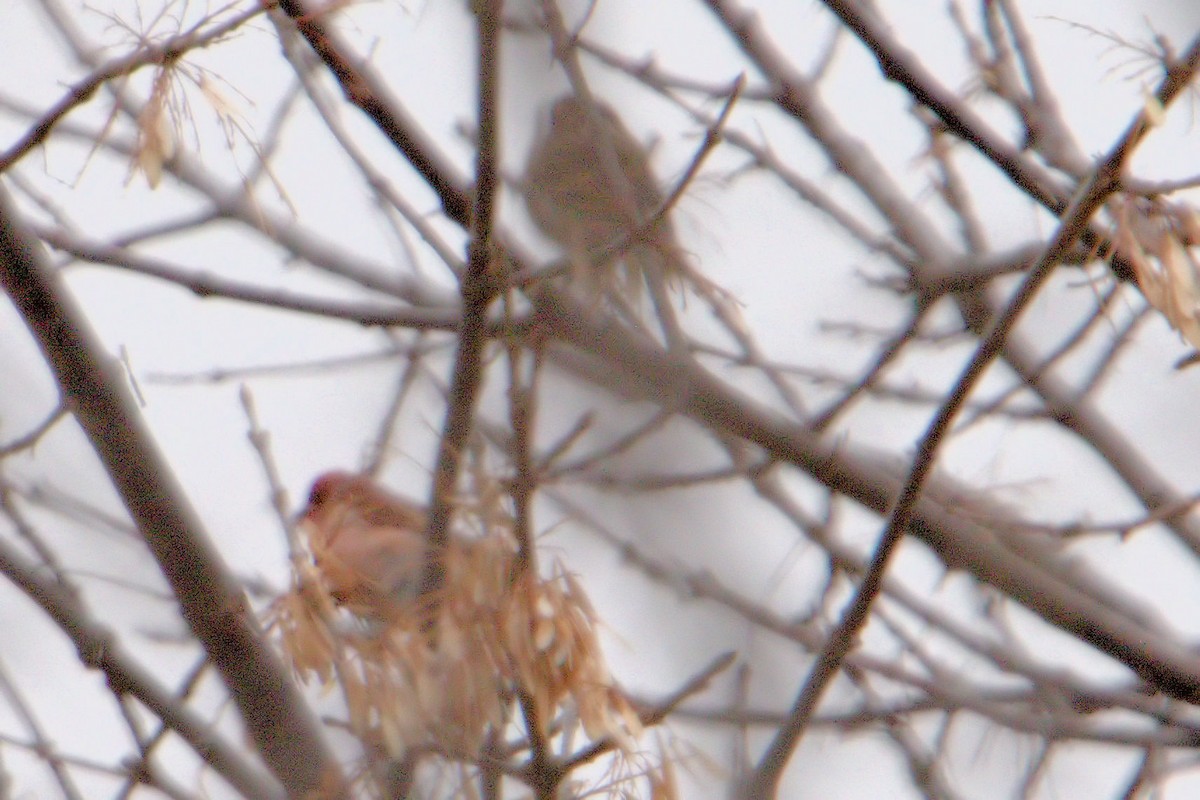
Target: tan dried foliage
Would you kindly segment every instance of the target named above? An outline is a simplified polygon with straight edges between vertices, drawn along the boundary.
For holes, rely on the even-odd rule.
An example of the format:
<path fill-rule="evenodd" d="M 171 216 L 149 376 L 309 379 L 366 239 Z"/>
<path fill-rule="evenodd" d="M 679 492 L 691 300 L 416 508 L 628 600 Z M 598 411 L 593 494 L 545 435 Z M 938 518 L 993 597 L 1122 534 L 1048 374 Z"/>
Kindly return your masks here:
<path fill-rule="evenodd" d="M 133 171 L 141 172 L 152 189 L 160 185 L 164 165 L 176 152 L 178 121 L 172 118 L 175 113 L 172 103 L 172 69 L 164 66 L 156 72 L 151 95 L 137 119 L 137 141 L 131 165 Z"/>
<path fill-rule="evenodd" d="M 1200 268 L 1191 249 L 1200 242 L 1200 216 L 1195 209 L 1182 204 L 1141 199 L 1131 200 L 1122 198 L 1113 201 L 1113 215 L 1116 221 L 1115 245 L 1132 262 L 1139 286 L 1148 302 L 1165 316 L 1168 322 L 1195 348 L 1200 349 Z"/>
<path fill-rule="evenodd" d="M 581 728 L 589 740 L 612 739 L 622 758 L 635 752 L 642 721 L 610 677 L 597 637 L 595 615 L 580 586 L 560 564 L 545 578 L 520 567 L 515 544 L 507 526 L 493 524 L 476 538 L 454 537 L 441 554 L 445 578 L 436 596 L 389 604 L 386 614 L 353 614 L 330 590 L 330 581 L 319 565 L 332 562 L 319 551 L 324 540 L 306 523 L 301 525 L 311 557 L 298 561 L 293 588 L 276 602 L 270 614 L 283 650 L 301 681 L 341 691 L 347 708 L 349 728 L 370 751 L 384 751 L 395 758 L 412 751 L 434 752 L 452 761 L 481 763 L 488 742 L 520 728 L 517 722 L 522 697 L 540 729 L 532 734 L 545 741 Z"/>

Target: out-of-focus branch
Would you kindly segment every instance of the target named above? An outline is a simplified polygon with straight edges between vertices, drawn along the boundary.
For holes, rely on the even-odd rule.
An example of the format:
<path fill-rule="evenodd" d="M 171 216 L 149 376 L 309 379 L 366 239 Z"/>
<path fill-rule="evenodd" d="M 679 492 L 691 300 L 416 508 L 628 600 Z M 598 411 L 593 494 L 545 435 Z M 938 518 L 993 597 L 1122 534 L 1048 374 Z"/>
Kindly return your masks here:
<path fill-rule="evenodd" d="M 464 183 L 414 119 L 409 116 L 402 105 L 361 59 L 350 56 L 346 45 L 320 20 L 321 14 L 316 13 L 300 0 L 280 0 L 278 6 L 293 22 L 300 33 L 335 77 L 349 102 L 361 109 L 404 156 L 437 194 L 448 217 L 464 227 L 468 227 L 471 216 L 471 203 L 468 193 L 463 190 Z"/>
<path fill-rule="evenodd" d="M 114 693 L 135 698 L 181 738 L 215 771 L 246 797 L 276 799 L 284 797 L 282 789 L 271 777 L 246 759 L 243 753 L 213 734 L 211 726 L 182 706 L 176 697 L 127 655 L 115 636 L 98 625 L 66 586 L 44 579 L 37 568 L 9 546 L 0 544 L 0 571 L 42 609 L 60 628 L 75 647 L 83 664 L 101 671 Z"/>
<path fill-rule="evenodd" d="M 7 456 L 22 450 L 33 448 L 50 429 L 68 412 L 60 406 L 53 411 L 40 423 L 24 434 L 8 442 L 0 443 L 0 457 Z"/>
<path fill-rule="evenodd" d="M 152 442 L 112 360 L 104 358 L 86 322 L 49 267 L 38 243 L 25 231 L 6 192 L 0 191 L 0 281 L 37 341 L 60 386 L 66 402 L 87 436 L 178 599 L 182 614 L 223 677 L 264 760 L 291 796 L 300 797 L 321 789 L 335 797 L 343 780 L 317 729 L 316 723 L 276 656 L 263 641 L 241 593 L 221 563 L 183 491 Z"/>
<path fill-rule="evenodd" d="M 428 538 L 434 548 L 443 547 L 448 540 L 453 501 L 462 455 L 472 429 L 476 404 L 483 377 L 483 360 L 488 309 L 499 289 L 494 270 L 493 220 L 499 185 L 499 89 L 498 84 L 501 0 L 476 3 L 477 30 L 479 139 L 476 163 L 474 202 L 470 218 L 471 237 L 467 269 L 461 282 L 462 323 L 449 393 L 448 406 L 440 443 L 429 511 Z M 441 580 L 441 568 L 437 559 L 431 559 L 426 566 L 423 592 L 431 596 Z"/>
<path fill-rule="evenodd" d="M 17 717 L 22 722 L 34 744 L 34 749 L 43 760 L 54 777 L 66 800 L 83 800 L 81 795 L 63 758 L 59 754 L 34 712 L 8 674 L 6 667 L 0 661 L 0 693 Z"/>
<path fill-rule="evenodd" d="M 557 338 L 598 358 L 608 379 L 606 384 L 626 396 L 656 402 L 688 416 L 704 427 L 742 438 L 876 513 L 887 513 L 898 495 L 902 479 L 885 455 L 848 442 L 828 443 L 806 427 L 788 421 L 694 365 L 680 364 L 649 342 L 612 323 L 596 319 L 590 311 L 564 297 L 543 293 L 536 299 L 540 323 Z M 1007 543 L 992 526 L 982 526 L 965 513 L 972 491 L 944 484 L 945 478 L 935 476 L 931 485 L 936 488 L 918 500 L 909 533 L 926 543 L 950 569 L 962 569 L 1005 593 L 1047 621 L 1118 660 L 1166 694 L 1187 699 L 1200 698 L 1200 665 L 1171 636 L 1159 632 L 1153 623 L 1072 578 L 1074 565 L 1033 542 Z M 1014 518 L 1011 529 L 1018 531 L 1025 526 Z"/>
<path fill-rule="evenodd" d="M 144 777 L 153 781 L 156 785 L 165 782 L 155 752 L 164 741 L 168 740 L 171 728 L 160 720 L 156 730 L 150 733 L 143 732 L 138 716 L 134 712 L 136 704 L 132 695 L 122 698 L 122 712 L 131 731 L 135 735 L 139 754 L 137 762 L 128 765 L 129 772 L 121 791 L 117 796 L 122 799 L 133 796 Z M 209 669 L 208 657 L 201 657 L 182 682 L 177 695 L 182 703 L 192 696 L 201 678 Z"/>
<path fill-rule="evenodd" d="M 454 306 L 443 309 L 362 300 L 342 301 L 327 297 L 307 295 L 284 289 L 266 288 L 250 282 L 232 280 L 215 274 L 189 270 L 157 258 L 143 255 L 131 249 L 85 240 L 56 228 L 34 228 L 42 240 L 55 249 L 89 263 L 109 265 L 127 271 L 175 284 L 202 298 L 216 298 L 354 322 L 366 326 L 402 327 L 419 330 L 454 330 L 460 322 L 459 310 Z"/>
<path fill-rule="evenodd" d="M 416 330 L 454 330 L 460 317 L 457 308 L 416 307 L 394 302 L 376 302 L 368 300 L 341 301 L 327 297 L 301 294 L 286 289 L 264 288 L 251 282 L 235 281 L 208 272 L 187 270 L 183 267 L 141 254 L 132 249 L 88 241 L 55 228 L 36 229 L 39 237 L 51 247 L 92 264 L 104 264 L 141 275 L 173 283 L 199 297 L 228 300 L 335 319 L 342 319 L 367 326 L 407 327 Z"/>
<path fill-rule="evenodd" d="M 930 109 L 949 130 L 971 145 L 989 160 L 1019 188 L 1039 203 L 1056 214 L 1063 214 L 1070 200 L 1052 177 L 1004 141 L 976 114 L 941 85 L 913 56 L 911 52 L 883 30 L 881 20 L 852 3 L 841 0 L 824 0 L 825 5 L 858 38 L 877 60 L 885 77 L 900 84 L 915 100 Z M 1080 237 L 1085 244 L 1097 249 L 1099 255 L 1109 258 L 1114 273 L 1122 280 L 1133 281 L 1132 266 L 1126 258 L 1108 247 L 1105 236 L 1089 228 Z"/>
<path fill-rule="evenodd" d="M 17 161 L 44 142 L 56 125 L 72 111 L 90 100 L 99 88 L 111 81 L 127 76 L 143 66 L 168 63 L 177 60 L 190 50 L 209 46 L 243 25 L 263 11 L 262 6 L 255 6 L 222 23 L 206 28 L 199 27 L 161 43 L 145 46 L 104 66 L 69 88 L 65 95 L 40 118 L 27 133 L 0 155 L 0 173 L 7 171 Z"/>
<path fill-rule="evenodd" d="M 732 0 L 706 0 L 746 53 L 772 82 L 780 105 L 795 116 L 891 222 L 903 240 L 918 253 L 917 284 L 923 286 L 940 271 L 927 268 L 945 261 L 949 249 L 938 240 L 936 230 L 887 180 L 881 167 L 849 142 L 808 81 L 793 70 L 754 15 Z M 946 129 L 974 144 L 1021 188 L 1056 214 L 1063 213 L 1066 192 L 1047 171 L 1002 141 L 972 110 L 937 83 L 874 17 L 849 3 L 830 1 L 825 4 L 870 48 L 888 77 L 901 83 L 917 101 L 932 109 Z M 1018 336 L 1005 344 L 1004 359 L 1043 400 L 1051 417 L 1093 447 L 1150 511 L 1177 505 L 1181 497 L 1148 461 L 1084 399 L 1052 375 L 1036 375 L 1032 357 Z M 977 336 L 983 336 L 994 315 L 983 293 L 965 292 L 956 297 L 966 324 Z M 1131 279 L 1133 269 L 1122 255 L 1101 245 L 1104 235 L 1087 228 L 1080 238 L 1091 252 L 1106 257 L 1116 276 Z M 1167 520 L 1173 531 L 1195 552 L 1200 553 L 1200 524 L 1181 515 Z M 1179 90 L 1170 84 L 1179 78 L 1168 75 L 1159 93 Z"/>
<path fill-rule="evenodd" d="M 783 771 L 814 710 L 869 617 L 870 608 L 882 587 L 882 578 L 893 553 L 908 530 L 925 483 L 932 472 L 938 452 L 950 426 L 989 364 L 1001 354 L 1004 342 L 1020 316 L 1053 271 L 1087 227 L 1093 214 L 1120 188 L 1120 180 L 1129 156 L 1151 128 L 1146 111 L 1140 112 L 1065 211 L 1057 233 L 980 344 L 921 441 L 911 469 L 893 509 L 870 566 L 842 620 L 830 637 L 794 704 L 792 713 L 766 750 L 748 786 L 746 797 L 757 798 L 773 797 Z M 1200 38 L 1196 39 L 1186 56 L 1167 75 L 1155 96 L 1165 109 L 1192 77 L 1200 61 Z M 1193 683 L 1184 696 L 1193 702 L 1200 702 L 1200 692 Z"/>
<path fill-rule="evenodd" d="M 708 689 L 710 683 L 717 675 L 730 667 L 737 660 L 735 652 L 730 651 L 718 655 L 708 664 L 685 682 L 667 697 L 653 704 L 649 704 L 638 713 L 642 723 L 648 727 L 663 722 L 686 701 L 697 694 Z M 582 750 L 567 757 L 562 766 L 568 772 L 581 765 L 589 762 L 618 746 L 611 737 L 593 743 Z"/>

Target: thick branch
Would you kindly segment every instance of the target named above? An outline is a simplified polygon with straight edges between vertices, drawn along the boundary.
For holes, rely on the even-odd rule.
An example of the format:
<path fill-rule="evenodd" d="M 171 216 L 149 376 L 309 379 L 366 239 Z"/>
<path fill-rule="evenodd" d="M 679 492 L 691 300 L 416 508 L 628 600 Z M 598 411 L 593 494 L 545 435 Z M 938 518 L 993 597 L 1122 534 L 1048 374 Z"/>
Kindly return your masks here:
<path fill-rule="evenodd" d="M 479 135 L 474 202 L 471 217 L 471 238 L 468 263 L 461 287 L 463 316 L 449 396 L 449 402 L 439 449 L 427 532 L 431 544 L 440 548 L 448 541 L 453 499 L 462 455 L 469 438 L 483 375 L 483 362 L 488 308 L 496 295 L 497 288 L 492 271 L 493 247 L 492 239 L 496 197 L 499 186 L 498 139 L 499 135 L 498 78 L 501 0 L 478 3 Z M 441 580 L 437 559 L 432 559 L 427 567 L 424 583 L 426 593 L 432 593 Z"/>
<path fill-rule="evenodd" d="M 545 293 L 536 298 L 540 321 L 551 335 L 600 359 L 607 384 L 632 397 L 653 402 L 687 415 L 703 427 L 742 438 L 764 449 L 770 456 L 793 465 L 831 489 L 880 514 L 888 512 L 899 493 L 903 472 L 889 466 L 888 456 L 848 442 L 828 443 L 807 427 L 790 422 L 694 365 L 673 359 L 652 343 L 638 338 L 616 324 L 600 321 L 587 309 L 563 297 Z M 950 484 L 937 475 L 917 503 L 909 533 L 926 543 L 950 569 L 962 569 L 1006 594 L 1054 626 L 1091 645 L 1125 665 L 1167 695 L 1200 702 L 1200 666 L 1193 655 L 1160 630 L 1153 621 L 1134 614 L 1072 577 L 1073 564 L 1030 538 L 980 525 L 971 516 L 971 492 Z M 1014 519 L 1012 528 L 1019 531 L 1021 524 Z"/>
<path fill-rule="evenodd" d="M 0 571 L 39 606 L 69 638 L 85 665 L 100 670 L 114 693 L 135 698 L 181 738 L 214 770 L 246 797 L 273 800 L 282 796 L 282 789 L 265 773 L 247 761 L 237 749 L 232 748 L 213 733 L 209 725 L 182 706 L 176 698 L 151 675 L 134 662 L 110 633 L 95 624 L 68 589 L 59 583 L 45 580 L 34 565 L 26 561 L 14 550 L 0 545 Z"/>
<path fill-rule="evenodd" d="M 275 655 L 263 642 L 242 595 L 221 562 L 171 470 L 152 442 L 112 361 L 104 357 L 84 318 L 45 260 L 43 250 L 21 225 L 8 194 L 0 189 L 0 281 L 33 334 L 57 380 L 67 404 L 82 427 L 178 599 L 184 617 L 224 679 L 262 756 L 292 797 L 304 797 L 317 788 L 340 784 L 339 772 L 319 735 L 315 721 Z"/>
<path fill-rule="evenodd" d="M 332 31 L 320 21 L 320 15 L 300 0 L 280 0 L 279 8 L 291 18 L 300 33 L 335 77 L 347 99 L 364 112 L 438 194 L 444 211 L 449 218 L 466 228 L 470 217 L 470 199 L 455 179 L 454 170 L 444 159 L 419 124 L 408 115 L 403 106 L 371 71 L 363 61 L 348 54 L 348 49 Z"/>
<path fill-rule="evenodd" d="M 977 347 L 972 358 L 923 437 L 911 469 L 890 516 L 871 563 L 843 617 L 822 650 L 786 721 L 765 751 L 745 794 L 749 798 L 774 797 L 785 768 L 825 691 L 841 667 L 842 662 L 869 619 L 871 607 L 882 588 L 884 572 L 909 527 L 919 496 L 932 472 L 939 451 L 953 421 L 991 362 L 1001 354 L 1004 344 L 1019 317 L 1086 228 L 1093 214 L 1117 191 L 1128 157 L 1149 130 L 1144 115 L 1140 113 L 1066 210 L 1055 237 Z M 1165 97 L 1168 103 L 1183 84 L 1173 73 L 1164 86 L 1176 88 Z M 1194 71 L 1194 64 L 1183 63 L 1176 69 L 1190 77 Z M 1192 50 L 1192 59 L 1200 57 L 1200 39 Z"/>

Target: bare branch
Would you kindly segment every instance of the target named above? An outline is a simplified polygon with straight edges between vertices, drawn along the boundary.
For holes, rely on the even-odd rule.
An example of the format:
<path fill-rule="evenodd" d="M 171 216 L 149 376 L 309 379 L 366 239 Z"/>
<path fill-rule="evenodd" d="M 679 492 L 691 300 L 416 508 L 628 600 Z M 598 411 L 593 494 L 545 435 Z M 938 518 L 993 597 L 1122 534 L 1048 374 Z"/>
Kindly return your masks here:
<path fill-rule="evenodd" d="M 292 795 L 301 796 L 319 786 L 337 786 L 339 774 L 304 704 L 274 654 L 264 645 L 241 595 L 219 560 L 184 494 L 150 440 L 118 375 L 102 355 L 84 321 L 48 268 L 37 244 L 23 230 L 9 197 L 0 194 L 0 281 L 21 313 L 55 372 L 69 407 L 82 426 L 178 598 L 184 616 L 226 681 L 265 760 Z"/>

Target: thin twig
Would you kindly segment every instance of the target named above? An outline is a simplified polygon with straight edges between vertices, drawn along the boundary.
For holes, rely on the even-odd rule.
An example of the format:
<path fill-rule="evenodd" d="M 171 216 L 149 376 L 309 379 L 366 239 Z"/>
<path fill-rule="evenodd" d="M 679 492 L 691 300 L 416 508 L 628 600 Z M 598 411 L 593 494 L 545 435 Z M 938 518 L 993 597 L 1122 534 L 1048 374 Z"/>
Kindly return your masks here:
<path fill-rule="evenodd" d="M 117 695 L 128 694 L 134 697 L 184 741 L 219 775 L 247 797 L 282 798 L 282 787 L 247 757 L 244 751 L 231 746 L 215 734 L 210 723 L 188 709 L 150 673 L 129 657 L 112 632 L 102 627 L 94 620 L 69 588 L 41 578 L 41 570 L 0 540 L 0 572 L 37 605 L 66 634 L 77 651 L 81 663 L 102 672 L 110 689 Z"/>
<path fill-rule="evenodd" d="M 1145 110 L 1140 112 L 1066 209 L 1056 234 L 978 348 L 923 437 L 904 486 L 892 510 L 870 566 L 836 630 L 832 633 L 793 705 L 789 719 L 766 749 L 746 788 L 746 798 L 774 798 L 778 782 L 817 705 L 868 618 L 870 608 L 879 592 L 890 558 L 909 527 L 920 492 L 935 463 L 938 450 L 956 415 L 990 363 L 1000 354 L 1008 334 L 1047 278 L 1087 227 L 1092 216 L 1120 187 L 1120 178 L 1129 157 L 1151 128 Z M 1155 95 L 1165 109 L 1193 75 L 1200 64 L 1200 38 L 1193 43 L 1187 56 L 1168 73 Z M 1200 700 L 1200 691 L 1179 687 Z"/>
<path fill-rule="evenodd" d="M 41 422 L 26 433 L 6 443 L 0 444 L 0 458 L 6 457 L 22 450 L 34 448 L 44 435 L 61 419 L 68 413 L 67 407 L 60 405 Z"/>
<path fill-rule="evenodd" d="M 348 54 L 348 49 L 338 36 L 321 21 L 321 14 L 313 13 L 302 0 L 279 0 L 278 6 L 291 20 L 340 85 L 348 101 L 362 110 L 405 157 L 438 195 L 446 215 L 463 227 L 468 227 L 473 217 L 470 196 L 446 155 L 434 147 L 431 139 L 409 115 L 402 105 L 361 59 Z M 490 2 L 482 4 L 490 8 Z"/>
<path fill-rule="evenodd" d="M 648 727 L 661 723 L 687 699 L 707 689 L 709 684 L 716 676 L 730 667 L 737 659 L 736 652 L 729 651 L 716 656 L 712 661 L 690 678 L 670 695 L 653 706 L 639 712 L 639 717 L 643 725 Z M 571 755 L 562 762 L 562 768 L 569 772 L 577 767 L 593 760 L 600 755 L 615 748 L 618 744 L 610 737 L 606 737 Z"/>
<path fill-rule="evenodd" d="M 186 33 L 168 39 L 160 44 L 147 45 L 128 55 L 114 60 L 69 88 L 63 97 L 40 118 L 27 133 L 0 155 L 0 173 L 6 172 L 10 167 L 44 141 L 63 118 L 90 99 L 100 87 L 115 79 L 129 75 L 143 66 L 162 65 L 179 60 L 190 50 L 209 46 L 263 12 L 265 6 L 256 4 L 225 22 L 205 30 L 201 28 L 202 22 Z"/>
<path fill-rule="evenodd" d="M 7 703 L 28 731 L 34 743 L 34 750 L 45 763 L 55 779 L 67 800 L 82 800 L 83 796 L 79 791 L 63 760 L 35 714 L 33 708 L 27 703 L 9 675 L 6 667 L 0 661 L 0 694 L 7 698 Z"/>

